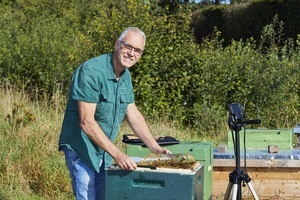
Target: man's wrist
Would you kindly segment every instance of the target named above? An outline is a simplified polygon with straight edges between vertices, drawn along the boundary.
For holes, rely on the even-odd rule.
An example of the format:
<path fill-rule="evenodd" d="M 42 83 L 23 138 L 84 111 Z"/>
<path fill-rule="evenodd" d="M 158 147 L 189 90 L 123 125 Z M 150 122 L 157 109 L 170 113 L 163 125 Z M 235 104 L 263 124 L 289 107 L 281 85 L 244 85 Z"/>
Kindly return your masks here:
<path fill-rule="evenodd" d="M 161 146 L 159 144 L 155 144 L 150 146 L 149 147 L 150 151 L 154 153 L 161 153 Z"/>

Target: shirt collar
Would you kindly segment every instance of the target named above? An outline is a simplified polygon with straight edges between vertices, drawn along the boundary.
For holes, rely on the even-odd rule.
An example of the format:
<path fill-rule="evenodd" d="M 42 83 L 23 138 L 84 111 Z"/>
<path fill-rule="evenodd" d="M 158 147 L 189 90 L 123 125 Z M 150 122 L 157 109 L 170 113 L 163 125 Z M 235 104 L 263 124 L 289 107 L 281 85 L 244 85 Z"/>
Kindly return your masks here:
<path fill-rule="evenodd" d="M 116 76 L 114 72 L 113 60 L 112 53 L 108 53 L 107 56 L 106 64 L 107 66 L 108 76 L 107 74 L 108 79 L 113 80 L 117 79 L 116 78 Z M 121 72 L 119 81 L 124 80 L 124 78 L 128 77 L 124 74 L 127 74 L 128 73 L 128 69 L 126 69 Z"/>

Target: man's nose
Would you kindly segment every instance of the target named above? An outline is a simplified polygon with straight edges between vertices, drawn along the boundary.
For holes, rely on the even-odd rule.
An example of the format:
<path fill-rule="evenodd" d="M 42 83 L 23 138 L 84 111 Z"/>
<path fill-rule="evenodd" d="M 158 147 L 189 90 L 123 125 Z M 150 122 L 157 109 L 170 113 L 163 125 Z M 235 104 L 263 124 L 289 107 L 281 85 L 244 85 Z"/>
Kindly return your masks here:
<path fill-rule="evenodd" d="M 134 56 L 135 52 L 133 47 L 129 52 L 130 55 L 133 56 Z"/>

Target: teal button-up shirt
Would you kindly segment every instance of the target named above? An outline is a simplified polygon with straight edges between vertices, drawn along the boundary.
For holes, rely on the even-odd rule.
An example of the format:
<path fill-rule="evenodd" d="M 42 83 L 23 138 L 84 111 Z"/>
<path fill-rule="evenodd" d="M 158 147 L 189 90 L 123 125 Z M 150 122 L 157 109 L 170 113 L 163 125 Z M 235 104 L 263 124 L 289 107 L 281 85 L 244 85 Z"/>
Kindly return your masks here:
<path fill-rule="evenodd" d="M 95 119 L 108 138 L 113 142 L 115 141 L 118 132 L 125 115 L 128 104 L 133 103 L 134 101 L 133 87 L 129 70 L 125 69 L 117 81 L 113 68 L 112 53 L 93 58 L 80 65 L 76 70 L 73 76 L 64 118 L 61 133 L 59 140 L 59 146 L 65 145 L 72 150 L 88 165 L 98 172 L 104 159 L 106 168 L 112 164 L 112 160 L 111 156 L 93 143 L 79 126 L 79 114 L 77 101 L 83 101 L 97 104 L 95 114 Z"/>

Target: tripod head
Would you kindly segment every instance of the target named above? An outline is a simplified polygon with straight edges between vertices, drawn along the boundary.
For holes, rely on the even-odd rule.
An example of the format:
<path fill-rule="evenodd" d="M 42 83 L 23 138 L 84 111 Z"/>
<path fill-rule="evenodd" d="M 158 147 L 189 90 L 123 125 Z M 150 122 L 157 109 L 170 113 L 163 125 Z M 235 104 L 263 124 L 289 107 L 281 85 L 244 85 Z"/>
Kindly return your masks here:
<path fill-rule="evenodd" d="M 244 120 L 242 119 L 246 118 L 245 111 L 244 113 L 244 108 L 238 103 L 233 103 L 228 105 L 229 116 L 228 119 L 228 124 L 231 130 L 238 131 L 240 131 L 242 127 L 246 124 L 260 124 L 261 120 L 260 119 Z"/>

